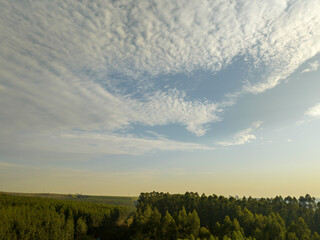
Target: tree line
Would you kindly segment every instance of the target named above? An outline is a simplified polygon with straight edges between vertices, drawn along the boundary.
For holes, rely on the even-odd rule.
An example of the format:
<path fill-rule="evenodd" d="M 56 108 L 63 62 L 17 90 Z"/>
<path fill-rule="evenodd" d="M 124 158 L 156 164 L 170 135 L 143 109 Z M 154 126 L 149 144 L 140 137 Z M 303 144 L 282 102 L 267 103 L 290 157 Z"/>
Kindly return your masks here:
<path fill-rule="evenodd" d="M 151 193 L 142 193 L 139 198 L 137 208 L 132 225 L 133 233 L 133 239 L 182 239 L 239 240 L 245 239 L 278 240 L 319 240 L 320 226 L 320 203 L 316 203 L 315 199 L 308 194 L 304 197 L 297 199 L 291 196 L 284 198 L 278 196 L 274 198 L 247 198 L 237 199 L 233 197 L 226 198 L 226 197 L 214 195 L 208 196 L 190 192 L 183 194 L 174 194 L 153 192 Z"/>
<path fill-rule="evenodd" d="M 0 239 L 34 239 L 91 240 L 95 239 L 108 240 L 126 239 L 137 240 L 176 240 L 180 239 L 197 240 L 293 240 L 320 240 L 320 203 L 316 202 L 314 198 L 309 195 L 300 198 L 290 197 L 283 198 L 279 196 L 272 198 L 238 198 L 213 195 L 208 196 L 190 192 L 183 194 L 175 194 L 153 192 L 149 193 L 140 193 L 136 209 L 125 206 L 116 206 L 105 204 L 41 198 L 16 196 L 0 194 Z"/>
<path fill-rule="evenodd" d="M 0 240 L 24 240 L 28 239 L 33 240 L 93 240 L 98 238 L 105 239 L 104 236 L 108 236 L 107 239 L 124 239 L 123 234 L 127 232 L 128 224 L 124 222 L 128 217 L 134 211 L 134 207 L 122 206 L 115 206 L 106 204 L 53 199 L 36 197 L 17 196 L 4 194 L 0 194 Z"/>

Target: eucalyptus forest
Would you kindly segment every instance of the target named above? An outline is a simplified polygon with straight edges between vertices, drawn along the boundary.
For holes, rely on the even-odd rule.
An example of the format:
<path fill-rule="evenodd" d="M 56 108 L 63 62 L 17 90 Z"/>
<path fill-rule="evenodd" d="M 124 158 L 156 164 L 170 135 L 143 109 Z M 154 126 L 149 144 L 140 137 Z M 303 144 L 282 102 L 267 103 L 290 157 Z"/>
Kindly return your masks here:
<path fill-rule="evenodd" d="M 9 240 L 39 239 L 84 240 L 103 239 L 160 240 L 196 239 L 203 240 L 293 240 L 320 240 L 320 205 L 314 198 L 307 194 L 298 198 L 292 197 L 258 198 L 246 197 L 240 198 L 212 195 L 208 196 L 190 192 L 183 194 L 175 194 L 152 192 L 150 193 L 141 193 L 135 207 L 129 206 L 44 198 L 35 197 L 17 196 L 0 193 L 0 239 Z"/>

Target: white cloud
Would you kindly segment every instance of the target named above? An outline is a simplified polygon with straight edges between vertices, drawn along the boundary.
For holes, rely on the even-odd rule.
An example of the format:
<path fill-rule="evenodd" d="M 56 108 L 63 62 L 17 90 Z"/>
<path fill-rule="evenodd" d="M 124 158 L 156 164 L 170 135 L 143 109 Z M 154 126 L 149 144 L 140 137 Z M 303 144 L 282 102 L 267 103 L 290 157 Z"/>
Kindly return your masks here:
<path fill-rule="evenodd" d="M 3 76 L 7 81 L 8 88 L 2 91 L 0 106 L 3 111 L 0 120 L 2 127 L 1 132 L 21 130 L 32 131 L 58 129 L 70 129 L 77 128 L 86 130 L 99 129 L 111 131 L 127 127 L 131 123 L 135 123 L 152 126 L 157 125 L 163 125 L 171 123 L 178 123 L 186 126 L 189 131 L 198 135 L 203 135 L 206 130 L 204 125 L 210 122 L 219 120 L 217 115 L 220 110 L 218 105 L 206 101 L 194 100 L 189 100 L 184 92 L 175 89 L 167 92 L 157 91 L 146 95 L 141 99 L 134 99 L 129 96 L 122 96 L 118 94 L 113 94 L 96 83 L 89 81 L 85 82 L 65 69 L 65 73 L 63 77 L 59 78 L 48 71 L 37 68 L 33 71 L 43 71 L 46 75 L 46 79 L 41 79 L 38 75 L 28 71 L 23 72 L 31 75 L 35 81 L 26 83 L 19 81 L 19 76 L 7 76 L 5 69 Z M 22 75 L 23 71 L 17 68 L 16 75 Z"/>
<path fill-rule="evenodd" d="M 187 130 L 199 136 L 204 135 L 210 122 L 219 121 L 219 114 L 225 106 L 200 99 L 192 99 L 179 89 L 172 89 L 166 92 L 155 88 L 150 76 L 205 70 L 215 73 L 229 65 L 236 56 L 243 56 L 254 63 L 253 71 L 262 71 L 261 77 L 256 81 L 249 79 L 249 83 L 243 87 L 243 92 L 260 93 L 275 86 L 304 62 L 319 52 L 320 16 L 318 12 L 320 2 L 316 0 L 304 1 L 221 1 L 177 1 L 173 2 L 155 1 L 141 1 L 133 3 L 126 1 L 104 1 L 100 0 L 86 2 L 57 0 L 49 2 L 0 1 L 0 8 L 0 53 L 0 120 L 2 139 L 6 140 L 10 137 L 12 144 L 21 138 L 21 133 L 33 133 L 37 136 L 71 131 L 76 128 L 86 131 L 107 131 L 114 140 L 113 130 L 125 129 L 133 123 L 151 126 L 177 123 L 185 126 Z M 120 86 L 124 81 L 128 89 L 141 86 L 140 98 L 133 95 L 124 95 Z M 132 141 L 131 137 L 123 135 L 121 141 Z M 241 141 L 249 141 L 253 139 L 253 135 L 249 136 Z M 116 79 L 115 75 L 123 76 Z"/>
<path fill-rule="evenodd" d="M 205 132 L 204 124 L 220 120 L 216 114 L 220 111 L 217 105 L 204 101 L 205 102 L 197 101 L 191 101 L 186 99 L 186 94 L 175 89 L 166 93 L 158 91 L 155 94 L 145 97 L 145 102 L 140 102 L 135 104 L 136 111 L 137 115 L 131 119 L 136 118 L 138 122 L 151 125 L 164 125 L 170 123 L 179 123 L 185 125 L 189 131 L 199 136 L 203 135 Z"/>
<path fill-rule="evenodd" d="M 316 61 L 309 63 L 309 67 L 306 68 L 300 73 L 313 72 L 317 71 L 320 65 L 319 61 Z"/>
<path fill-rule="evenodd" d="M 320 44 L 316 36 L 320 35 L 320 17 L 316 9 L 319 7 L 320 1 L 298 1 L 292 2 L 278 1 L 282 7 L 277 6 L 280 14 L 275 18 L 270 18 L 271 21 L 265 21 L 265 26 L 261 30 L 262 35 L 255 40 L 261 44 L 253 45 L 248 50 L 257 63 L 257 67 L 261 69 L 262 73 L 258 81 L 252 81 L 245 85 L 243 91 L 257 94 L 263 92 L 276 86 L 283 80 L 296 70 L 302 63 L 319 53 L 320 49 Z"/>
<path fill-rule="evenodd" d="M 314 106 L 308 109 L 305 114 L 310 117 L 316 118 L 320 118 L 320 103 L 319 103 Z"/>
<path fill-rule="evenodd" d="M 119 3 L 114 4 L 110 2 L 98 1 L 87 6 L 75 1 L 67 6 L 62 0 L 52 4 L 35 3 L 30 5 L 22 3 L 2 3 L 4 9 L 8 9 L 1 16 L 1 29 L 3 33 L 0 46 L 2 54 L 0 58 L 1 68 L 2 90 L 0 107 L 4 110 L 0 120 L 2 128 L 1 132 L 8 132 L 21 129 L 25 131 L 78 128 L 87 130 L 101 129 L 110 131 L 127 127 L 132 123 L 155 126 L 176 123 L 186 126 L 187 130 L 199 136 L 203 135 L 206 131 L 205 124 L 218 120 L 218 111 L 217 105 L 206 101 L 188 99 L 184 92 L 174 89 L 168 92 L 162 92 L 156 89 L 149 89 L 139 98 L 124 96 L 114 88 L 108 75 L 115 72 L 120 72 L 132 78 L 138 77 L 140 72 L 159 73 L 155 68 L 160 67 L 165 73 L 169 67 L 161 64 L 167 57 L 158 52 L 166 50 L 149 46 L 144 42 L 145 48 L 139 48 L 132 45 L 133 40 L 145 36 L 141 32 L 146 23 L 144 16 L 132 14 L 139 8 L 144 8 L 138 4 L 131 9 L 122 9 Z M 156 16 L 144 9 L 142 15 L 150 14 L 151 22 L 155 20 Z M 127 22 L 129 18 L 137 18 L 130 30 Z M 168 42 L 164 42 L 158 45 L 164 47 Z M 154 48 L 155 53 L 146 51 Z M 164 41 L 165 37 L 154 41 Z M 156 44 L 152 39 L 149 44 Z M 162 25 L 161 21 L 154 23 Z M 157 59 L 157 55 L 164 59 Z M 135 63 L 142 63 L 138 67 Z M 143 85 L 149 85 L 146 81 Z"/>
<path fill-rule="evenodd" d="M 217 71 L 229 64 L 235 56 L 245 54 L 253 58 L 257 67 L 265 68 L 267 75 L 271 74 L 286 76 L 307 59 L 318 53 L 320 48 L 317 38 L 319 31 L 319 16 L 317 12 L 320 2 L 316 0 L 304 1 L 251 1 L 233 1 L 235 2 L 189 1 L 168 2 L 158 1 L 141 1 L 133 4 L 126 1 L 94 1 L 84 4 L 74 1 L 58 1 L 50 3 L 39 3 L 31 5 L 11 2 L 3 3 L 5 9 L 11 9 L 3 14 L 1 19 L 5 24 L 3 31 L 10 37 L 9 50 L 14 46 L 27 46 L 30 52 L 39 58 L 41 54 L 45 53 L 71 65 L 74 69 L 84 67 L 97 71 L 120 73 L 137 78 L 143 73 L 152 75 L 190 71 L 200 68 Z M 273 81 L 266 76 L 265 82 Z M 32 50 L 39 50 L 38 54 Z"/>
<path fill-rule="evenodd" d="M 168 139 L 164 137 L 158 136 L 150 138 L 144 137 L 138 137 L 127 134 L 115 134 L 108 132 L 99 133 L 95 132 L 65 132 L 58 134 L 29 134 L 19 135 L 19 139 L 9 139 L 0 141 L 1 144 L 0 148 L 3 156 L 15 156 L 15 157 L 23 155 L 23 160 L 36 160 L 44 155 L 52 160 L 57 159 L 71 160 L 76 159 L 90 159 L 96 156 L 108 154 L 120 155 L 141 155 L 147 153 L 159 151 L 185 151 L 208 150 L 213 150 L 214 148 L 199 144 L 187 142 L 181 142 Z M 61 153 L 63 153 L 63 157 L 61 157 Z"/>
<path fill-rule="evenodd" d="M 252 132 L 256 129 L 260 127 L 262 123 L 261 121 L 257 121 L 259 122 L 254 122 L 250 127 L 244 130 L 240 131 L 234 135 L 234 136 L 231 140 L 218 142 L 217 144 L 222 146 L 226 146 L 241 145 L 246 143 L 250 143 L 252 141 L 256 139 L 256 137 Z"/>

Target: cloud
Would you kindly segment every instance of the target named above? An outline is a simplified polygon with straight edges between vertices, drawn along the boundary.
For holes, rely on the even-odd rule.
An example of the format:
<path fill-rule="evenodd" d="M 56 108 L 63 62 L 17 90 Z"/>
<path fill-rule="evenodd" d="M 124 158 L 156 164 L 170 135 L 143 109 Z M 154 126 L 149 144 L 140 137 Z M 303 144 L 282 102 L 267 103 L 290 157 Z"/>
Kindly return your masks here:
<path fill-rule="evenodd" d="M 309 62 L 309 67 L 305 68 L 301 73 L 304 73 L 317 71 L 320 65 L 319 61 L 315 61 L 310 63 Z"/>
<path fill-rule="evenodd" d="M 62 159 L 66 160 L 81 159 L 90 159 L 97 156 L 110 155 L 140 155 L 152 152 L 163 151 L 186 151 L 209 150 L 213 150 L 214 148 L 199 144 L 187 142 L 182 142 L 171 140 L 161 136 L 152 137 L 137 137 L 133 135 L 125 134 L 116 134 L 108 132 L 91 132 L 76 131 L 72 132 L 65 132 L 58 134 L 29 134 L 19 135 L 19 139 L 7 139 L 7 141 L 0 141 L 2 156 L 15 157 L 23 155 L 23 160 L 34 160 L 41 159 L 44 155 L 48 159 Z"/>
<path fill-rule="evenodd" d="M 320 103 L 319 103 L 314 106 L 308 109 L 305 114 L 310 117 L 315 118 L 320 118 Z"/>
<path fill-rule="evenodd" d="M 279 14 L 276 18 L 272 18 L 277 15 L 272 15 L 271 21 L 266 21 L 260 37 L 255 39 L 260 43 L 249 48 L 248 51 L 256 63 L 256 67 L 261 72 L 259 81 L 253 79 L 243 86 L 243 91 L 255 94 L 261 93 L 278 85 L 281 81 L 285 79 L 299 67 L 303 63 L 320 52 L 320 43 L 315 38 L 320 34 L 319 25 L 320 16 L 316 12 L 314 7 L 319 7 L 320 2 L 314 1 L 307 2 L 303 1 L 299 1 L 291 2 L 279 1 L 277 7 L 278 11 L 273 12 Z"/>
<path fill-rule="evenodd" d="M 179 123 L 186 126 L 187 130 L 199 136 L 205 135 L 206 130 L 204 127 L 205 124 L 219 120 L 218 114 L 220 110 L 217 104 L 210 103 L 207 101 L 191 101 L 186 99 L 187 97 L 185 93 L 175 89 L 168 92 L 157 91 L 156 94 L 145 96 L 145 102 L 137 102 L 134 107 L 138 116 L 133 117 L 132 119 L 136 118 L 138 122 L 151 125 L 164 125 L 170 123 Z"/>
<path fill-rule="evenodd" d="M 210 123 L 221 120 L 220 114 L 227 105 L 223 102 L 214 103 L 208 100 L 191 98 L 186 91 L 179 89 L 171 89 L 167 91 L 155 87 L 155 81 L 163 81 L 156 76 L 205 70 L 214 74 L 232 64 L 235 58 L 240 56 L 250 64 L 249 72 L 260 73 L 258 78 L 249 79 L 237 95 L 246 92 L 257 94 L 275 86 L 307 60 L 319 53 L 320 16 L 318 12 L 320 2 L 316 0 L 287 2 L 278 0 L 270 1 L 190 1 L 165 2 L 161 1 L 141 1 L 133 3 L 126 1 L 107 1 L 101 0 L 85 2 L 56 0 L 49 2 L 40 2 L 2 1 L 0 19 L 0 93 L 0 134 L 3 141 L 9 140 L 13 145 L 26 134 L 31 134 L 40 139 L 42 134 L 55 136 L 61 133 L 70 133 L 74 128 L 87 132 L 100 131 L 106 133 L 115 141 L 133 141 L 131 137 L 125 134 L 121 136 L 115 135 L 116 130 L 125 130 L 134 124 L 153 126 L 175 123 L 185 126 L 188 131 L 198 136 L 205 135 Z M 150 150 L 137 150 L 138 153 Z M 139 89 L 136 93 L 133 89 Z"/>
<path fill-rule="evenodd" d="M 241 144 L 249 143 L 254 140 L 256 139 L 256 137 L 252 132 L 256 129 L 260 127 L 262 123 L 263 122 L 260 121 L 252 123 L 251 127 L 250 127 L 235 134 L 233 138 L 231 140 L 218 142 L 217 145 L 226 146 L 243 145 Z"/>
<path fill-rule="evenodd" d="M 2 91 L 0 106 L 3 111 L 0 120 L 2 127 L 1 132 L 9 132 L 23 130 L 31 132 L 34 131 L 67 130 L 75 128 L 87 130 L 99 129 L 111 131 L 128 127 L 131 123 L 135 123 L 152 126 L 174 123 L 185 125 L 188 131 L 200 136 L 206 132 L 205 124 L 219 120 L 218 114 L 220 110 L 218 105 L 207 101 L 194 100 L 188 99 L 185 92 L 175 89 L 165 92 L 159 91 L 148 93 L 141 99 L 135 99 L 131 97 L 112 93 L 98 84 L 90 81 L 85 82 L 65 69 L 64 77 L 60 78 L 44 69 L 32 69 L 35 71 L 43 71 L 46 75 L 46 79 L 41 79 L 41 77 L 31 71 L 23 71 L 18 68 L 16 70 L 16 75 L 22 75 L 23 72 L 31 75 L 35 81 L 26 83 L 19 81 L 19 76 L 7 76 L 5 70 L 3 76 L 7 83 L 7 88 Z"/>
<path fill-rule="evenodd" d="M 0 120 L 3 134 L 21 130 L 26 131 L 68 130 L 75 128 L 87 130 L 100 129 L 110 131 L 127 128 L 130 124 L 135 123 L 151 126 L 177 123 L 186 126 L 187 130 L 199 136 L 205 134 L 206 130 L 205 124 L 219 120 L 217 104 L 199 99 L 189 99 L 184 92 L 173 88 L 167 92 L 156 89 L 149 89 L 138 98 L 123 94 L 111 78 L 112 73 L 121 73 L 127 76 L 126 81 L 137 78 L 144 72 L 156 74 L 160 72 L 155 69 L 159 67 L 164 71 L 169 67 L 161 64 L 168 56 L 159 54 L 166 49 L 159 49 L 144 42 L 145 48 L 138 48 L 132 44 L 137 37 L 136 46 L 140 37 L 144 36 L 141 32 L 147 22 L 139 15 L 132 14 L 138 9 L 143 10 L 142 15 L 151 14 L 151 23 L 157 17 L 139 4 L 132 9 L 125 3 L 125 9 L 121 8 L 121 4 L 101 1 L 97 1 L 87 6 L 75 1 L 68 3 L 68 8 L 64 1 L 58 1 L 54 4 L 45 4 L 3 3 L 3 9 L 9 9 L 1 17 L 1 27 L 3 34 L 0 48 L 3 53 L 0 58 L 1 68 L 1 100 L 0 107 L 4 110 Z M 129 27 L 129 18 L 134 18 L 132 22 L 134 26 Z M 158 45 L 164 47 L 168 42 L 164 42 Z M 152 58 L 162 56 L 162 60 Z M 152 39 L 149 44 L 156 44 Z M 154 48 L 155 52 L 146 51 Z M 155 42 L 166 40 L 161 38 Z M 161 21 L 154 23 L 162 25 Z M 135 63 L 142 63 L 138 67 Z M 143 85 L 149 85 L 146 81 Z"/>
<path fill-rule="evenodd" d="M 138 79 L 145 73 L 149 75 L 155 75 L 168 73 L 187 72 L 199 69 L 206 69 L 215 72 L 231 63 L 233 58 L 239 55 L 246 55 L 253 60 L 257 68 L 265 68 L 265 73 L 269 75 L 276 72 L 276 76 L 289 74 L 302 63 L 319 52 L 320 45 L 316 39 L 319 32 L 319 16 L 316 10 L 319 6 L 318 0 L 289 2 L 285 1 L 245 1 L 232 2 L 192 1 L 182 1 L 169 3 L 160 1 L 140 1 L 134 4 L 126 1 L 95 1 L 85 4 L 74 1 L 58 1 L 50 3 L 40 3 L 31 5 L 11 2 L 3 3 L 4 7 L 11 10 L 4 13 L 1 21 L 5 23 L 4 31 L 14 38 L 10 45 L 29 46 L 31 54 L 33 50 L 40 49 L 38 56 L 42 53 L 51 54 L 57 59 L 66 62 L 74 68 L 85 68 L 93 71 L 122 74 Z M 11 27 L 19 28 L 19 36 L 13 31 Z M 264 82 L 271 81 L 267 75 Z"/>

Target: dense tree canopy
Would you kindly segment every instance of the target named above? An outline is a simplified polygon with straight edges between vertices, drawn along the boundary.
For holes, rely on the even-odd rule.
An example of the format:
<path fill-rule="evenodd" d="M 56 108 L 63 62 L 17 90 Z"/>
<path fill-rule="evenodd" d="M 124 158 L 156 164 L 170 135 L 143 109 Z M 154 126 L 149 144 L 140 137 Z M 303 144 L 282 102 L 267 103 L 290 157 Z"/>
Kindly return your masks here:
<path fill-rule="evenodd" d="M 314 198 L 307 194 L 305 197 L 296 198 L 288 197 L 284 199 L 280 196 L 273 198 L 264 198 L 256 199 L 251 197 L 247 198 L 237 199 L 233 197 L 225 198 L 227 197 L 213 195 L 209 196 L 202 195 L 200 196 L 196 193 L 188 192 L 184 194 L 174 194 L 153 192 L 151 193 L 142 193 L 139 197 L 136 216 L 143 214 L 145 210 L 160 212 L 162 219 L 170 222 L 170 237 L 156 238 L 152 237 L 139 239 L 232 239 L 264 239 L 268 240 L 303 239 L 319 239 L 320 225 L 319 217 L 320 215 L 320 203 L 317 204 Z M 148 231 L 144 231 L 144 236 L 150 236 Z"/>
<path fill-rule="evenodd" d="M 129 207 L 103 204 L 16 196 L 0 194 L 0 239 L 99 239 L 126 239 L 138 240 L 153 239 L 166 240 L 189 239 L 214 240 L 320 240 L 320 203 L 316 203 L 315 199 L 308 195 L 298 198 L 286 197 L 264 198 L 256 199 L 251 197 L 239 199 L 214 195 L 208 196 L 190 192 L 183 194 L 175 194 L 152 192 L 152 193 L 141 193 L 135 210 Z"/>
<path fill-rule="evenodd" d="M 116 234 L 122 237 L 121 234 L 128 232 L 125 228 L 126 224 L 119 224 L 134 209 L 124 206 L 115 206 L 104 204 L 81 202 L 40 198 L 16 196 L 0 194 L 0 240 L 21 240 L 28 239 L 36 240 L 57 239 L 61 240 L 82 239 L 96 239 L 101 236 L 109 236 L 102 239 L 118 239 L 113 237 Z"/>

